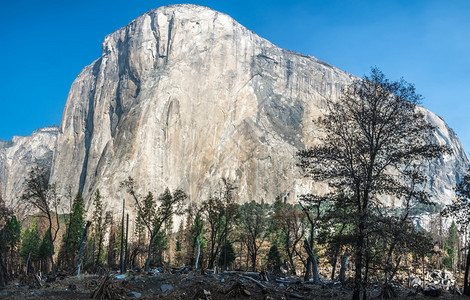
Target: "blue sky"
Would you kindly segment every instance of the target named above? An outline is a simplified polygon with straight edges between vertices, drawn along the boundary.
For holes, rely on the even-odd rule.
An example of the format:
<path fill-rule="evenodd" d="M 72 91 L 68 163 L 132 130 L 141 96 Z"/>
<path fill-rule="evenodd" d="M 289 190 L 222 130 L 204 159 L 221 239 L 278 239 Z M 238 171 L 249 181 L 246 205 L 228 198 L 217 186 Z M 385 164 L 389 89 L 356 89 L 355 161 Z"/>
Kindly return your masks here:
<path fill-rule="evenodd" d="M 456 131 L 468 153 L 470 145 L 470 0 L 437 1 L 430 0 L 360 1 L 326 1 L 250 1 L 240 0 L 196 1 L 190 3 L 203 5 L 228 14 L 244 26 L 281 47 L 314 56 L 348 72 L 360 76 L 366 74 L 371 66 L 377 66 L 391 79 L 402 77 L 415 84 L 417 89 L 424 97 L 423 106 L 443 117 L 450 126 Z M 38 128 L 59 123 L 70 86 L 82 68 L 101 56 L 101 44 L 106 35 L 125 25 L 146 11 L 160 6 L 185 2 L 175 1 L 135 1 L 109 0 L 58 1 L 2 0 L 0 4 L 0 57 L 1 61 L 0 80 L 0 138 L 6 140 L 15 135 L 28 135 Z"/>

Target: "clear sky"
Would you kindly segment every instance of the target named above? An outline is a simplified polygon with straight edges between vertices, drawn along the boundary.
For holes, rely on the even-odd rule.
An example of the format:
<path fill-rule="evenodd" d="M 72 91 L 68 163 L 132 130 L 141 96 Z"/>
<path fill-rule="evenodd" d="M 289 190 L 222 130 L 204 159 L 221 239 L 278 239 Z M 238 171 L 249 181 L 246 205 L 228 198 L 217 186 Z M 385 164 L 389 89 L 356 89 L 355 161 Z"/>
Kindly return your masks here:
<path fill-rule="evenodd" d="M 470 0 L 395 0 L 391 1 L 363 0 L 338 1 L 334 0 L 288 1 L 209 0 L 205 1 L 193 0 L 193 4 L 203 5 L 228 14 L 244 26 L 281 47 L 314 56 L 348 72 L 360 76 L 366 74 L 371 66 L 377 66 L 391 79 L 402 77 L 415 84 L 417 89 L 424 97 L 423 106 L 443 117 L 450 126 L 456 131 L 468 154 L 470 141 Z M 6 140 L 15 135 L 29 135 L 37 128 L 60 123 L 69 88 L 82 68 L 101 56 L 101 44 L 106 35 L 125 25 L 147 11 L 167 4 L 186 3 L 181 1 L 109 0 L 56 1 L 0 0 L 0 138 Z"/>

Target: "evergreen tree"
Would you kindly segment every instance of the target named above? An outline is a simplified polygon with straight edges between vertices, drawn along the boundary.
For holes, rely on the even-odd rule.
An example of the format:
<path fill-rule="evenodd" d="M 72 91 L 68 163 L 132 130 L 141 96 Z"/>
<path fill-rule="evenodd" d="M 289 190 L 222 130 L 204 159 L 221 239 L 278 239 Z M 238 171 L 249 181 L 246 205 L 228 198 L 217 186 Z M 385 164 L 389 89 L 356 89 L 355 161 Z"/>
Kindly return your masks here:
<path fill-rule="evenodd" d="M 93 231 L 92 240 L 94 240 L 95 246 L 97 251 L 92 255 L 96 257 L 95 258 L 94 264 L 100 264 L 101 262 L 100 260 L 102 256 L 105 224 L 104 223 L 104 214 L 102 201 L 102 197 L 100 193 L 99 189 L 97 189 L 94 196 L 93 201 L 94 208 L 92 221 L 93 227 Z"/>
<path fill-rule="evenodd" d="M 7 257 L 9 250 L 9 246 L 10 246 L 9 242 L 11 238 L 11 233 L 9 230 L 8 224 L 12 217 L 12 212 L 5 205 L 0 192 L 0 289 L 4 287 L 8 284 Z"/>
<path fill-rule="evenodd" d="M 218 261 L 218 266 L 223 267 L 225 262 L 226 266 L 230 266 L 234 263 L 236 256 L 234 248 L 232 244 L 228 239 L 225 244 L 222 246 L 220 255 Z"/>
<path fill-rule="evenodd" d="M 78 253 L 81 243 L 82 232 L 84 227 L 84 201 L 81 192 L 78 192 L 75 197 L 73 201 L 72 208 L 71 212 L 69 216 L 69 225 L 66 230 L 63 240 L 62 246 L 59 252 L 59 258 L 65 266 L 67 266 L 72 269 L 75 265 L 76 257 Z"/>
<path fill-rule="evenodd" d="M 196 214 L 188 235 L 188 241 L 190 241 L 191 254 L 190 259 L 190 266 L 196 264 L 196 267 L 200 267 L 199 266 L 200 259 L 199 261 L 200 250 L 204 248 L 205 244 L 204 235 L 205 230 L 204 229 L 204 221 L 200 212 L 198 211 Z"/>
<path fill-rule="evenodd" d="M 25 263 L 27 268 L 30 269 L 31 262 L 36 262 L 39 258 L 39 246 L 40 240 L 38 230 L 38 222 L 37 218 L 35 218 L 30 228 L 26 228 L 21 235 L 21 239 L 22 243 L 21 244 L 20 255 L 23 259 Z"/>
<path fill-rule="evenodd" d="M 179 226 L 176 237 L 175 254 L 176 265 L 180 265 L 184 263 L 184 225 L 182 220 L 179 225 Z"/>
<path fill-rule="evenodd" d="M 41 262 L 44 271 L 45 271 L 48 255 L 49 257 L 50 246 L 51 248 L 50 239 L 51 232 L 50 232 L 49 228 L 45 233 L 41 242 L 38 253 L 38 258 Z M 54 248 L 52 244 L 52 248 L 54 252 Z"/>
<path fill-rule="evenodd" d="M 17 216 L 13 216 L 8 219 L 5 225 L 6 240 L 6 244 L 8 247 L 10 259 L 10 272 L 12 275 L 15 268 L 15 262 L 14 264 L 15 257 L 18 253 L 18 249 L 20 241 L 21 233 L 21 225 L 19 221 L 16 217 Z"/>
<path fill-rule="evenodd" d="M 272 272 L 277 273 L 280 271 L 281 263 L 281 256 L 278 248 L 275 244 L 271 246 L 269 251 L 267 255 L 267 265 L 268 269 Z"/>
<path fill-rule="evenodd" d="M 169 240 L 165 231 L 160 231 L 156 236 L 154 239 L 152 249 L 153 263 L 157 265 L 162 265 L 163 261 L 163 251 L 165 251 L 169 249 Z"/>
<path fill-rule="evenodd" d="M 114 223 L 114 221 L 111 213 L 107 211 L 106 216 L 107 224 L 109 224 L 108 246 L 107 249 L 107 263 L 108 267 L 113 268 L 116 266 L 117 257 L 116 246 L 117 241 L 116 240 L 117 233 L 117 229 Z"/>
<path fill-rule="evenodd" d="M 453 220 L 452 223 L 448 230 L 448 233 L 445 242 L 445 248 L 449 258 L 450 264 L 449 268 L 450 266 L 454 272 L 455 271 L 457 266 L 458 261 L 459 243 L 459 238 L 458 229 L 456 224 Z"/>

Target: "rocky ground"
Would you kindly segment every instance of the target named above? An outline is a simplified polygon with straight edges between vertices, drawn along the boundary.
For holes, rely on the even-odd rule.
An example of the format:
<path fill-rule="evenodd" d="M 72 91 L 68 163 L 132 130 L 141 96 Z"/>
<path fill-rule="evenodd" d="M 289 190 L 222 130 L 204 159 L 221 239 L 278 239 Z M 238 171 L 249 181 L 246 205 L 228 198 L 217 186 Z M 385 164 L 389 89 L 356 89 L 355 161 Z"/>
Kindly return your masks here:
<path fill-rule="evenodd" d="M 232 299 L 350 299 L 353 291 L 347 283 L 344 287 L 339 283 L 323 280 L 321 284 L 303 282 L 297 277 L 278 278 L 254 272 L 225 272 L 217 274 L 210 272 L 191 271 L 187 269 L 171 270 L 156 269 L 146 274 L 139 272 L 131 272 L 121 275 L 116 273 L 102 276 L 94 275 L 66 276 L 62 275 L 52 282 L 47 282 L 39 277 L 32 276 L 11 282 L 6 289 L 0 292 L 0 298 L 11 299 L 83 299 L 106 297 L 113 299 L 199 299 L 203 300 Z M 425 299 L 429 298 L 442 299 L 464 299 L 458 294 L 441 289 L 433 289 L 429 287 L 424 291 L 418 289 L 394 286 L 395 299 Z M 372 285 L 368 292 L 371 299 L 380 298 L 381 288 L 377 285 Z"/>

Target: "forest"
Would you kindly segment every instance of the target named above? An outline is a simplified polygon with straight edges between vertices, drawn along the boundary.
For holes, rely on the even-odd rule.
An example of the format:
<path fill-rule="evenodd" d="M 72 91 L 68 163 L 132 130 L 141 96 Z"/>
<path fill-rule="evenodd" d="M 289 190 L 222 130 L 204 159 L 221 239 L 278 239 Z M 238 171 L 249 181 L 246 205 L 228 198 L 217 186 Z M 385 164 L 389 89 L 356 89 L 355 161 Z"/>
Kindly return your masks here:
<path fill-rule="evenodd" d="M 412 85 L 404 81 L 390 81 L 377 69 L 373 68 L 370 75 L 358 80 L 344 90 L 341 101 L 325 103 L 323 116 L 317 120 L 319 143 L 296 153 L 296 163 L 305 177 L 317 182 L 326 182 L 330 188 L 323 194 L 304 194 L 294 203 L 287 202 L 284 195 L 271 199 L 257 199 L 244 203 L 237 203 L 237 185 L 234 179 L 220 178 L 219 190 L 206 199 L 190 199 L 183 189 L 138 193 L 143 188 L 131 177 L 114 187 L 121 190 L 124 201 L 131 201 L 136 217 L 130 220 L 123 201 L 122 215 L 116 215 L 107 210 L 99 189 L 93 194 L 89 211 L 85 211 L 85 200 L 80 192 L 68 197 L 70 209 L 68 214 L 58 214 L 59 201 L 55 185 L 49 182 L 48 171 L 38 167 L 32 168 L 25 181 L 25 191 L 21 198 L 35 215 L 16 217 L 2 200 L 0 204 L 0 287 L 8 287 L 11 282 L 40 287 L 61 277 L 97 276 L 91 298 L 116 298 L 110 290 L 119 290 L 113 280 L 126 278 L 124 274 L 191 274 L 219 276 L 238 276 L 223 296 L 207 291 L 194 293 L 194 299 L 218 299 L 256 296 L 247 287 L 249 282 L 261 289 L 260 299 L 276 298 L 280 293 L 287 298 L 309 299 L 318 296 L 315 285 L 334 290 L 328 297 L 337 299 L 340 290 L 344 299 L 401 298 L 405 290 L 410 295 L 437 296 L 470 294 L 469 278 L 470 171 L 455 188 L 456 196 L 448 206 L 434 203 L 424 188 L 426 177 L 422 170 L 423 162 L 441 157 L 450 151 L 447 147 L 434 144 L 431 138 L 433 129 L 415 107 L 422 101 Z M 397 198 L 401 204 L 391 208 L 383 200 L 384 195 Z M 269 290 L 270 281 L 276 283 L 276 290 Z M 178 293 L 179 298 L 191 298 Z"/>

